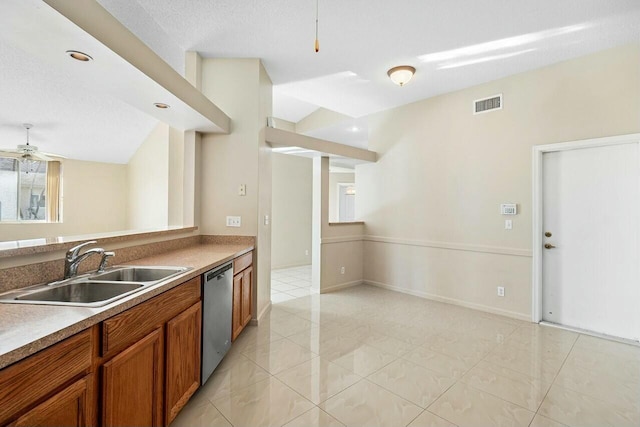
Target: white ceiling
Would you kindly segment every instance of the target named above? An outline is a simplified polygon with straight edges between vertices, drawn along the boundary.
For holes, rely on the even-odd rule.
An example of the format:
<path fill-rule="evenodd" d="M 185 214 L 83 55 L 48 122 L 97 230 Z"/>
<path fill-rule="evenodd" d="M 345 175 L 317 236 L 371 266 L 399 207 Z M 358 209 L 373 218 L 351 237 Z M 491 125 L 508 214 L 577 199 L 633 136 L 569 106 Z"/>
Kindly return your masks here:
<path fill-rule="evenodd" d="M 319 0 L 319 29 L 320 53 L 314 53 L 315 1 L 267 0 L 99 0 L 105 7 L 152 47 L 164 40 L 170 40 L 182 50 L 196 50 L 206 57 L 261 57 L 274 84 L 274 116 L 296 122 L 318 106 L 356 117 L 481 83 L 640 39 L 640 1 L 636 0 L 377 0 Z M 388 68 L 403 64 L 415 65 L 417 72 L 412 82 L 403 89 L 393 85 L 386 76 Z M 142 9 L 148 14 L 145 18 L 140 16 Z"/>
<path fill-rule="evenodd" d="M 626 43 L 639 41 L 640 0 L 395 0 L 319 0 L 320 20 L 320 53 L 313 52 L 315 2 L 283 0 L 98 0 L 118 19 L 180 73 L 184 71 L 184 51 L 196 50 L 206 57 L 261 57 L 274 84 L 274 116 L 296 122 L 321 106 L 360 119 L 311 132 L 312 136 L 365 147 L 367 114 Z M 33 122 L 32 143 L 47 151 L 85 160 L 125 163 L 158 121 L 118 99 L 98 95 L 85 87 L 81 90 L 68 72 L 29 54 L 8 39 L 16 38 L 13 20 L 0 27 L 0 148 L 11 148 L 24 141 L 23 122 Z M 415 78 L 404 89 L 393 85 L 386 76 L 387 68 L 401 64 L 412 64 L 418 69 Z M 40 0 L 4 0 L 0 9 L 0 19 L 11 8 L 26 3 L 47 8 Z"/>
<path fill-rule="evenodd" d="M 40 151 L 58 154 L 75 159 L 116 163 L 126 163 L 156 124 L 158 120 L 118 99 L 105 95 L 83 85 L 64 67 L 57 66 L 32 51 L 32 40 L 36 42 L 41 37 L 29 28 L 32 23 L 41 28 L 48 28 L 56 23 L 36 21 L 39 13 L 46 13 L 47 6 L 24 0 L 3 3 L 0 21 L 0 108 L 0 148 L 12 148 L 25 143 L 26 133 L 22 123 L 31 123 L 35 126 L 30 132 L 30 143 L 39 147 Z M 61 50 L 57 56 L 62 61 L 73 63 Z"/>
<path fill-rule="evenodd" d="M 0 106 L 0 149 L 14 148 L 19 144 L 25 144 L 26 134 L 22 124 L 26 122 L 34 125 L 30 132 L 30 144 L 37 146 L 42 152 L 51 152 L 75 159 L 117 163 L 126 163 L 156 124 L 157 120 L 114 98 L 79 89 L 76 82 L 60 71 L 18 49 L 3 43 L 0 39 L 0 99 L 4 100 Z"/>

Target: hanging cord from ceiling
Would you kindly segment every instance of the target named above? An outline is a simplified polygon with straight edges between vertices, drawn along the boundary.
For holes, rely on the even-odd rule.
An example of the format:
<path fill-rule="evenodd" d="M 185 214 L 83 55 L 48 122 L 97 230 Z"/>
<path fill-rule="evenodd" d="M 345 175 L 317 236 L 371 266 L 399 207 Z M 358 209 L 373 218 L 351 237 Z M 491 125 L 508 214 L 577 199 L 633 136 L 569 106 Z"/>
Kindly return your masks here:
<path fill-rule="evenodd" d="M 319 52 L 319 48 L 318 31 L 318 18 L 319 4 L 318 6 L 319 0 L 316 0 L 316 11 L 315 30 L 315 51 L 316 53 Z"/>

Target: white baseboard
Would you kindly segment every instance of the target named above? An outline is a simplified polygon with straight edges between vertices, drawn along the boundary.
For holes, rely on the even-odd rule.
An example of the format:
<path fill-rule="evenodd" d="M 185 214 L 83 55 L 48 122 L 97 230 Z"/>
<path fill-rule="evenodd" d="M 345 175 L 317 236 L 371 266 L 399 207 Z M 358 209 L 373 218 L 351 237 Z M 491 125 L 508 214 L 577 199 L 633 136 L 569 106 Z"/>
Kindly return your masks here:
<path fill-rule="evenodd" d="M 263 319 L 264 316 L 271 310 L 272 306 L 272 304 L 270 300 L 269 302 L 258 315 L 256 319 L 251 319 L 250 324 L 253 326 L 258 326 Z"/>
<path fill-rule="evenodd" d="M 488 306 L 469 302 L 453 298 L 445 297 L 436 295 L 421 291 L 417 291 L 370 280 L 364 280 L 363 283 L 381 288 L 411 295 L 431 300 L 468 308 L 499 315 L 519 320 L 530 322 L 531 318 L 530 314 L 526 314 L 495 308 Z"/>
<path fill-rule="evenodd" d="M 574 327 L 559 324 L 545 321 L 541 321 L 539 324 L 543 326 L 566 330 L 607 340 L 614 341 L 633 346 L 640 347 L 640 342 L 636 340 L 609 335 L 597 332 Z"/>
<path fill-rule="evenodd" d="M 320 290 L 320 294 L 322 294 L 332 292 L 343 289 L 353 287 L 364 283 L 363 282 L 362 280 L 357 280 L 355 281 L 347 282 L 323 288 L 324 289 Z"/>

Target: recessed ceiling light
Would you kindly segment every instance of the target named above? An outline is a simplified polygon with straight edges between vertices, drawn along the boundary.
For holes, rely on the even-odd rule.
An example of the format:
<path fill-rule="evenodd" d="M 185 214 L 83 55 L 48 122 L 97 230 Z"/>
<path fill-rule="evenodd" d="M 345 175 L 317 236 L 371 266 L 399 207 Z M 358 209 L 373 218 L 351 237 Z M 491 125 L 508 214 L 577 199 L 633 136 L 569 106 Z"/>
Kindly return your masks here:
<path fill-rule="evenodd" d="M 86 62 L 93 60 L 93 58 L 89 55 L 85 53 L 79 51 L 71 50 L 67 50 L 66 53 L 72 58 L 79 61 Z"/>
<path fill-rule="evenodd" d="M 154 106 L 160 109 L 167 109 L 171 107 L 167 104 L 163 103 L 154 103 Z"/>

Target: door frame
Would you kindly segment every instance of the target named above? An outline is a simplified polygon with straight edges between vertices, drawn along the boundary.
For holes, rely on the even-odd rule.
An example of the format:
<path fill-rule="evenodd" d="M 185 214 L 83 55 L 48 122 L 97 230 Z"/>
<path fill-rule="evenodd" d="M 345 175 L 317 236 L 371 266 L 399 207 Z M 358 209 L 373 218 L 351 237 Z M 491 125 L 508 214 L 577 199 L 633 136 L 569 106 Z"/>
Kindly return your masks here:
<path fill-rule="evenodd" d="M 570 141 L 566 142 L 532 146 L 532 168 L 533 178 L 532 205 L 533 209 L 532 216 L 533 227 L 532 246 L 533 259 L 532 266 L 532 323 L 538 323 L 542 322 L 542 282 L 543 212 L 543 155 L 547 153 L 587 148 L 591 148 L 632 143 L 640 143 L 640 133 L 590 139 Z"/>

